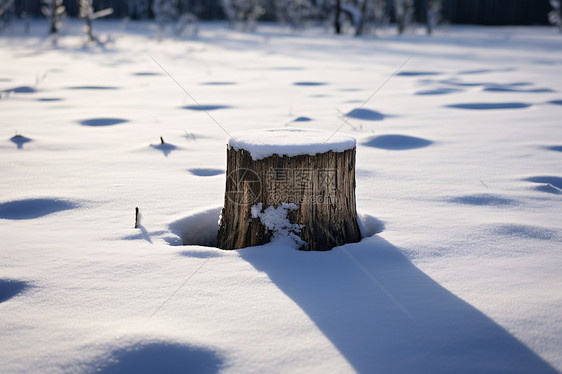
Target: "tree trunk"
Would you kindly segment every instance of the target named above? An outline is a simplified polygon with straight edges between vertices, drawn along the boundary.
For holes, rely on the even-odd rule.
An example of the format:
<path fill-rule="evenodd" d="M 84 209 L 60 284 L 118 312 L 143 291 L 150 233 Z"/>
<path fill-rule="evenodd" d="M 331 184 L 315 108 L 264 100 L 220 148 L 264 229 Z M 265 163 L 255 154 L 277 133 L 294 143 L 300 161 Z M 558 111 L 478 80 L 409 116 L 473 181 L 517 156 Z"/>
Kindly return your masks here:
<path fill-rule="evenodd" d="M 357 242 L 361 239 L 357 221 L 355 193 L 355 147 L 341 152 L 330 151 L 314 155 L 280 156 L 276 154 L 255 161 L 247 150 L 229 147 L 227 153 L 227 176 L 224 208 L 223 208 L 218 236 L 218 247 L 224 249 L 237 249 L 249 246 L 261 245 L 270 241 L 272 234 L 264 225 L 261 219 L 252 214 L 252 208 L 265 211 L 269 207 L 277 208 L 285 203 L 295 203 L 294 209 L 287 216 L 291 224 L 303 225 L 297 234 L 305 243 L 298 249 L 314 251 L 324 251 L 346 243 Z"/>
<path fill-rule="evenodd" d="M 355 36 L 359 36 L 363 34 L 363 30 L 365 22 L 366 14 L 367 10 L 368 0 L 364 0 L 362 4 L 361 11 L 361 17 L 358 25 L 357 26 Z"/>
<path fill-rule="evenodd" d="M 58 9 L 56 8 L 58 8 L 56 0 L 52 0 L 51 3 L 51 28 L 50 33 L 55 35 L 58 31 L 58 12 L 57 14 Z"/>
<path fill-rule="evenodd" d="M 335 33 L 337 34 L 341 34 L 341 23 L 340 19 L 341 15 L 341 0 L 336 0 L 336 8 L 334 25 L 335 27 Z"/>

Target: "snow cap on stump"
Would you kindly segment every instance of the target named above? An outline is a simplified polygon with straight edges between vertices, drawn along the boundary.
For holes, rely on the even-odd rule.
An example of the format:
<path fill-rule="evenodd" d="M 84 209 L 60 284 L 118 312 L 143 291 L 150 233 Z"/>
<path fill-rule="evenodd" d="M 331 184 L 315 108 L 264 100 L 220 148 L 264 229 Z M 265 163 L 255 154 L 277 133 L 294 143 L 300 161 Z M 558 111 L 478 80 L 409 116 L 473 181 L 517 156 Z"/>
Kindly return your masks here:
<path fill-rule="evenodd" d="M 342 152 L 346 150 L 353 149 L 356 145 L 356 139 L 349 136 L 338 134 L 331 134 L 327 132 L 308 129 L 286 128 L 280 129 L 253 130 L 240 132 L 233 134 L 228 142 L 229 146 L 237 150 L 242 149 L 248 151 L 251 155 L 253 160 L 258 160 L 275 155 L 291 157 L 301 155 L 313 155 L 330 151 L 337 152 Z"/>
<path fill-rule="evenodd" d="M 303 250 L 329 250 L 336 246 L 359 241 L 361 237 L 357 221 L 355 194 L 355 154 L 356 140 L 350 136 L 306 129 L 285 128 L 281 129 L 256 130 L 236 133 L 228 140 L 227 157 L 227 175 L 224 208 L 222 212 L 218 237 L 218 247 L 225 249 L 235 249 L 264 244 L 270 241 L 280 241 Z"/>

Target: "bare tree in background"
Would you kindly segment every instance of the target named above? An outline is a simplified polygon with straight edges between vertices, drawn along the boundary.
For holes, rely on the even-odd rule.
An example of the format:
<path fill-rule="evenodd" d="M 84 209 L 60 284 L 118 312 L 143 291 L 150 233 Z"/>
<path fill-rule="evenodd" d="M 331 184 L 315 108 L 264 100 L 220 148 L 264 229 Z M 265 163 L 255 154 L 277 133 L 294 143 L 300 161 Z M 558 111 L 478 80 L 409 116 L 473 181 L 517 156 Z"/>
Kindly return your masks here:
<path fill-rule="evenodd" d="M 276 16 L 279 21 L 290 24 L 293 29 L 302 29 L 304 26 L 304 20 L 313 18 L 317 14 L 316 5 L 310 0 L 274 0 L 274 4 Z"/>
<path fill-rule="evenodd" d="M 43 0 L 42 12 L 45 17 L 49 18 L 50 22 L 50 33 L 54 35 L 58 33 L 61 25 L 61 20 L 65 13 L 65 8 L 63 5 L 63 0 Z"/>
<path fill-rule="evenodd" d="M 95 12 L 93 8 L 93 0 L 77 0 L 79 8 L 79 17 L 86 21 L 86 31 L 90 42 L 95 42 L 101 44 L 99 40 L 94 36 L 93 31 L 93 20 L 104 17 L 109 15 L 113 13 L 113 8 L 108 8 Z"/>
<path fill-rule="evenodd" d="M 433 31 L 437 24 L 441 23 L 442 0 L 427 0 L 426 5 L 426 25 L 427 35 L 431 35 Z"/>
<path fill-rule="evenodd" d="M 151 0 L 127 0 L 127 14 L 133 18 L 144 19 L 148 19 L 150 15 L 150 6 Z"/>
<path fill-rule="evenodd" d="M 166 24 L 176 21 L 178 17 L 179 9 L 179 0 L 154 0 L 152 6 L 152 10 L 154 14 L 156 22 L 158 23 L 161 29 L 165 28 Z"/>
<path fill-rule="evenodd" d="M 359 1 L 360 9 L 360 18 L 359 23 L 356 27 L 356 36 L 373 32 L 374 33 L 377 28 L 388 22 L 388 17 L 386 11 L 386 0 L 365 0 Z"/>
<path fill-rule="evenodd" d="M 255 30 L 257 20 L 265 13 L 264 2 L 263 0 L 221 0 L 221 5 L 231 27 L 235 28 L 237 24 L 241 22 L 245 30 Z"/>
<path fill-rule="evenodd" d="M 0 32 L 2 31 L 6 22 L 4 16 L 8 14 L 8 12 L 14 3 L 15 0 L 0 0 Z"/>
<path fill-rule="evenodd" d="M 556 25 L 559 27 L 560 32 L 562 32 L 562 10 L 561 1 L 559 0 L 550 0 L 550 3 L 553 9 L 548 15 L 548 18 L 551 24 Z"/>
<path fill-rule="evenodd" d="M 394 11 L 398 28 L 398 34 L 403 34 L 406 28 L 412 24 L 414 19 L 414 4 L 413 0 L 393 0 Z"/>
<path fill-rule="evenodd" d="M 190 5 L 183 1 L 175 0 L 154 0 L 152 8 L 156 20 L 159 25 L 161 31 L 165 31 L 168 26 L 170 26 L 172 31 L 175 35 L 188 34 L 191 36 L 197 35 L 198 31 L 198 19 L 194 14 L 190 12 L 191 9 Z"/>

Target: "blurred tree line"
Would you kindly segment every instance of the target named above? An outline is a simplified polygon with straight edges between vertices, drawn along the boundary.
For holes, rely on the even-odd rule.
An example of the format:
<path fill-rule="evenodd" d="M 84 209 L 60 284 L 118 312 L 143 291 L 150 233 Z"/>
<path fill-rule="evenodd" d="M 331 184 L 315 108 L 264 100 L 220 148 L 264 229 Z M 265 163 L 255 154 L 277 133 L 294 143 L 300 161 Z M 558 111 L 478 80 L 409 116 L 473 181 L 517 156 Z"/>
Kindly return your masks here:
<path fill-rule="evenodd" d="M 510 25 L 538 25 L 549 24 L 548 13 L 553 9 L 549 0 L 443 0 L 441 14 L 442 18 L 453 24 Z M 288 21 L 286 13 L 288 8 L 293 8 L 294 13 L 303 20 L 319 20 L 319 18 L 333 16 L 329 8 L 334 8 L 338 0 L 173 0 L 171 1 L 178 14 L 190 13 L 202 20 L 220 20 L 229 19 L 228 9 L 229 2 L 235 8 L 251 7 L 255 4 L 259 5 L 259 21 Z M 113 8 L 112 18 L 155 19 L 154 4 L 163 0 L 93 0 L 94 9 Z M 12 14 L 17 17 L 24 15 L 35 17 L 42 17 L 41 0 L 12 0 Z M 341 0 L 341 5 L 349 10 L 350 5 L 360 10 L 364 4 L 375 3 L 385 3 L 385 12 L 389 22 L 396 22 L 395 0 Z M 432 0 L 412 0 L 414 21 L 421 23 L 426 23 L 428 4 Z M 79 4 L 76 0 L 62 0 L 67 16 L 77 17 L 80 11 Z M 344 17 L 353 17 L 344 11 Z M 310 10 L 317 7 L 315 11 Z"/>

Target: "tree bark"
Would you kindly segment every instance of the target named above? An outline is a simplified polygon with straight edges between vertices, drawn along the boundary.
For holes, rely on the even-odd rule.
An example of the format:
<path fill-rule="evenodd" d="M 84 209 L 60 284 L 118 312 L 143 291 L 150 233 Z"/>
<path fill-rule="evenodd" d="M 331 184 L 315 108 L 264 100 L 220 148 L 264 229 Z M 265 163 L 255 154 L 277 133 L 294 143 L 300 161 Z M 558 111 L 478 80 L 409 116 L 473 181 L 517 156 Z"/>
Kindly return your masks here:
<path fill-rule="evenodd" d="M 324 251 L 343 244 L 360 241 L 361 237 L 357 221 L 355 190 L 355 148 L 340 152 L 329 152 L 313 155 L 286 156 L 282 157 L 275 155 L 259 160 L 253 160 L 249 152 L 242 149 L 238 150 L 229 147 L 227 154 L 227 176 L 224 209 L 223 207 L 218 238 L 218 247 L 224 249 L 237 249 L 245 247 L 266 244 L 271 238 L 271 233 L 264 226 L 259 218 L 252 217 L 252 208 L 260 203 L 263 210 L 271 206 L 275 208 L 284 203 L 293 203 L 297 206 L 296 210 L 289 212 L 288 217 L 291 224 L 303 225 L 298 235 L 306 244 L 299 249 L 314 251 Z"/>

